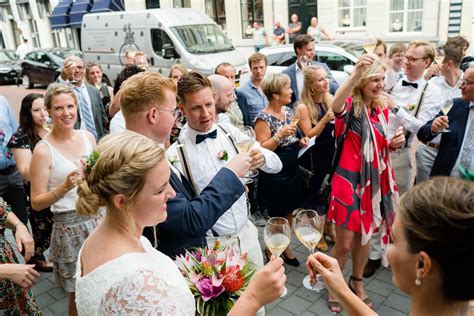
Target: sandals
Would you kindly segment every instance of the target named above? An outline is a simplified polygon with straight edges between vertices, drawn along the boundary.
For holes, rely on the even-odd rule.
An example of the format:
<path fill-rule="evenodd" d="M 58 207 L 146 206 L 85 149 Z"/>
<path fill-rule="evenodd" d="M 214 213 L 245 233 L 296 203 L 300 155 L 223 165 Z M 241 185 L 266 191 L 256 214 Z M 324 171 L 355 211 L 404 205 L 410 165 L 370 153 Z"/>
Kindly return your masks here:
<path fill-rule="evenodd" d="M 341 303 L 337 301 L 329 301 L 329 299 L 328 298 L 327 305 L 330 311 L 334 314 L 338 314 L 342 312 L 343 311 L 343 307 Z"/>
<path fill-rule="evenodd" d="M 351 282 L 351 281 L 358 282 L 363 282 L 363 280 L 362 278 L 358 278 L 353 276 L 350 276 L 350 278 L 348 282 L 348 286 L 351 291 L 355 294 L 357 295 L 357 294 L 356 290 L 352 287 Z M 373 307 L 373 303 L 369 297 L 365 297 L 367 298 L 362 299 L 363 302 L 371 308 Z"/>

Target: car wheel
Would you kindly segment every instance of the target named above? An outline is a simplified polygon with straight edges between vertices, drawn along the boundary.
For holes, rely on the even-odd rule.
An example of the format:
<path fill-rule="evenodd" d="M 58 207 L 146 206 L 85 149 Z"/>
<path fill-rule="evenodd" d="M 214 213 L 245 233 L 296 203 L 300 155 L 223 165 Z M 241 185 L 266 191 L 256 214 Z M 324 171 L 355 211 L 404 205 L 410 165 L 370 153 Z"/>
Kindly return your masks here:
<path fill-rule="evenodd" d="M 29 75 L 23 74 L 22 79 L 22 84 L 25 89 L 31 89 L 35 86 L 34 85 L 30 80 L 28 76 Z"/>

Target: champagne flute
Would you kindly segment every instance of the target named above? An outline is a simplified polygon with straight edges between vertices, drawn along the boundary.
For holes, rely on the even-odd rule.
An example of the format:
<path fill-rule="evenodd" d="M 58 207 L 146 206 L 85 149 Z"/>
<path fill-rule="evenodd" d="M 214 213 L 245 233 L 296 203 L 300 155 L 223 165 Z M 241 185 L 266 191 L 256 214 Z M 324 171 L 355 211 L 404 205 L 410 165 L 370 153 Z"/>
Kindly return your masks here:
<path fill-rule="evenodd" d="M 305 70 L 304 69 L 312 64 L 312 60 L 305 55 L 303 55 L 298 58 L 298 61 L 301 68 L 301 70 Z"/>
<path fill-rule="evenodd" d="M 249 126 L 244 126 L 239 129 L 240 133 L 239 138 L 235 143 L 239 153 L 248 153 L 254 145 L 256 139 L 255 132 L 253 128 Z M 243 182 L 246 184 L 252 183 L 254 181 L 250 178 L 256 177 L 259 174 L 257 170 L 251 170 L 245 175 Z"/>
<path fill-rule="evenodd" d="M 376 46 L 377 40 L 374 34 L 368 32 L 366 40 L 364 42 L 363 47 L 366 52 L 370 54 L 371 53 L 373 53 Z"/>
<path fill-rule="evenodd" d="M 291 122 L 288 124 L 295 126 L 297 129 L 297 125 L 300 119 L 300 117 L 299 113 L 295 110 L 292 112 L 287 113 L 287 119 Z M 298 138 L 294 136 L 290 136 L 289 139 L 292 142 L 296 142 L 300 140 Z M 287 123 L 287 121 L 284 122 Z"/>
<path fill-rule="evenodd" d="M 322 237 L 323 236 L 324 226 L 325 222 L 324 217 L 319 216 L 316 211 L 307 209 L 297 209 L 297 214 L 294 221 L 294 230 L 297 237 L 304 246 L 309 250 L 311 255 L 314 255 L 316 246 Z M 317 282 L 313 285 L 311 285 L 309 275 L 303 279 L 303 284 L 305 288 L 315 291 L 319 292 L 326 287 L 326 286 L 319 275 L 317 277 Z"/>
<path fill-rule="evenodd" d="M 447 99 L 443 105 L 441 106 L 441 110 L 445 116 L 447 116 L 453 105 L 453 100 L 451 99 Z M 445 133 L 450 132 L 450 130 L 446 128 L 442 130 L 441 133 Z"/>
<path fill-rule="evenodd" d="M 443 62 L 445 57 L 444 55 L 444 51 L 440 48 L 439 48 L 436 53 L 435 61 L 437 65 L 441 66 Z"/>
<path fill-rule="evenodd" d="M 267 247 L 275 258 L 280 257 L 284 250 L 289 246 L 291 238 L 291 229 L 289 223 L 287 219 L 282 217 L 271 217 L 267 222 L 264 229 L 264 240 Z M 283 293 L 280 297 L 285 297 L 288 292 L 286 286 Z"/>
<path fill-rule="evenodd" d="M 77 62 L 71 61 L 68 64 L 68 66 L 74 69 L 73 72 L 74 73 L 76 69 L 77 64 L 75 63 Z M 77 83 L 78 81 L 73 78 L 75 77 L 71 76 L 69 79 L 69 82 L 72 83 Z"/>

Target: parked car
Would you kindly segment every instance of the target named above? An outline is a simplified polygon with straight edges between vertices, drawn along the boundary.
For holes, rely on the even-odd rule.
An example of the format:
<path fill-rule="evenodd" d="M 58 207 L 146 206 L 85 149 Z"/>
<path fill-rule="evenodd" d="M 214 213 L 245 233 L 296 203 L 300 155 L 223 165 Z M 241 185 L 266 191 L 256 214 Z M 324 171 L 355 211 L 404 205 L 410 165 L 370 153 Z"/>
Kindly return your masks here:
<path fill-rule="evenodd" d="M 66 57 L 70 55 L 74 55 L 82 57 L 82 53 L 80 51 L 73 49 L 53 48 L 55 49 L 38 49 L 27 54 L 21 64 L 21 71 L 18 79 L 22 81 L 22 85 L 26 88 L 33 88 L 35 84 L 47 85 L 55 81 L 60 74 Z"/>
<path fill-rule="evenodd" d="M 0 84 L 4 84 L 15 83 L 16 80 L 20 71 L 20 66 L 18 62 L 18 58 L 13 50 L 8 50 L 2 49 L 0 52 Z"/>
<path fill-rule="evenodd" d="M 333 76 L 340 85 L 346 81 L 350 75 L 358 58 L 349 53 L 342 48 L 334 45 L 326 44 L 315 44 L 315 52 L 314 61 L 326 63 L 330 69 Z M 266 74 L 280 73 L 286 68 L 296 62 L 296 56 L 293 45 L 283 45 L 279 46 L 265 48 L 259 51 L 259 52 L 267 56 L 268 65 Z M 250 80 L 251 73 L 246 73 L 241 76 L 241 84 L 249 80 Z"/>

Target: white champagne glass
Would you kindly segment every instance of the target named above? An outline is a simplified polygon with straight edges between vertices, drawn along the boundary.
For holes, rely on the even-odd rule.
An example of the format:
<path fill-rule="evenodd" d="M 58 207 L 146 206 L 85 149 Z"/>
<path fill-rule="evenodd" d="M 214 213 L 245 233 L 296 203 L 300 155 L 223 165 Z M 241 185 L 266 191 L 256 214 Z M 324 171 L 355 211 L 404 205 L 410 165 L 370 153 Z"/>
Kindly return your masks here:
<path fill-rule="evenodd" d="M 322 237 L 323 236 L 324 226 L 325 222 L 324 217 L 319 216 L 316 211 L 308 209 L 297 209 L 297 214 L 294 221 L 294 230 L 297 237 L 304 246 L 309 250 L 311 255 L 314 255 L 316 246 Z M 319 275 L 317 277 L 317 281 L 313 286 L 310 282 L 310 278 L 308 274 L 303 280 L 303 284 L 305 288 L 318 292 L 325 288 L 326 286 Z"/>
<path fill-rule="evenodd" d="M 453 105 L 453 99 L 447 99 L 443 105 L 441 106 L 441 110 L 445 116 L 447 116 Z M 445 128 L 440 132 L 443 133 L 451 132 L 450 130 Z"/>
<path fill-rule="evenodd" d="M 364 40 L 363 47 L 366 52 L 370 54 L 371 53 L 373 53 L 376 46 L 377 40 L 377 39 L 374 34 L 370 33 L 368 33 L 366 39 Z"/>
<path fill-rule="evenodd" d="M 248 153 L 254 145 L 256 138 L 255 132 L 253 128 L 249 126 L 244 126 L 239 129 L 240 133 L 239 138 L 235 143 L 239 153 Z M 246 175 L 243 180 L 246 184 L 252 183 L 253 181 L 251 178 L 258 176 L 258 170 L 250 170 Z"/>
<path fill-rule="evenodd" d="M 291 229 L 289 223 L 287 219 L 282 217 L 271 217 L 267 222 L 264 229 L 264 240 L 267 247 L 275 258 L 280 257 L 284 250 L 289 246 L 291 238 Z M 284 297 L 287 293 L 287 288 L 285 287 L 284 291 L 281 297 Z"/>
<path fill-rule="evenodd" d="M 297 125 L 300 119 L 300 117 L 299 113 L 295 110 L 292 112 L 287 113 L 285 122 L 286 124 L 289 119 L 290 123 L 289 124 L 294 126 L 297 127 Z M 300 140 L 298 138 L 294 136 L 290 136 L 289 138 L 291 142 L 296 142 Z"/>

